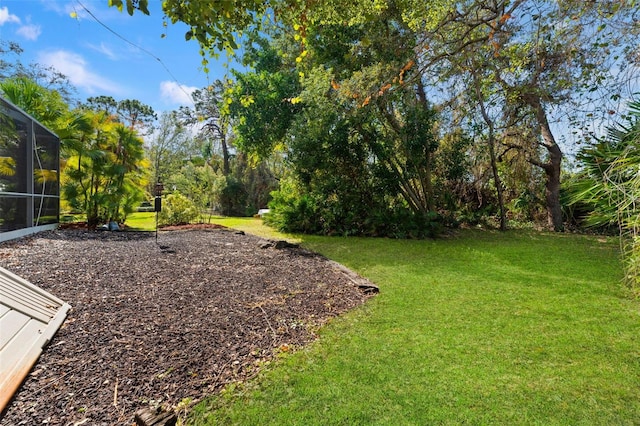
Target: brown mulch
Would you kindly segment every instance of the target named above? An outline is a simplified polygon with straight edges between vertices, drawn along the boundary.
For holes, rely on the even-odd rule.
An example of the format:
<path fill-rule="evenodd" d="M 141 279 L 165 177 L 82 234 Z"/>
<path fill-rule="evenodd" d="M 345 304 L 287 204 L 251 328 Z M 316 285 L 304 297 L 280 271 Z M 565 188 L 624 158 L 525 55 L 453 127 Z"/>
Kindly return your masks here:
<path fill-rule="evenodd" d="M 352 276 L 323 257 L 300 248 L 267 243 L 259 238 L 222 229 L 160 231 L 156 244 L 155 233 L 70 230 L 50 231 L 0 245 L 0 265 L 41 287 L 72 305 L 70 314 L 0 418 L 1 425 L 132 425 L 136 411 L 142 408 L 160 406 L 171 408 L 188 405 L 217 392 L 230 382 L 245 380 L 253 375 L 278 352 L 294 350 L 314 340 L 314 329 L 331 318 L 363 303 L 368 296 L 355 286 Z"/>

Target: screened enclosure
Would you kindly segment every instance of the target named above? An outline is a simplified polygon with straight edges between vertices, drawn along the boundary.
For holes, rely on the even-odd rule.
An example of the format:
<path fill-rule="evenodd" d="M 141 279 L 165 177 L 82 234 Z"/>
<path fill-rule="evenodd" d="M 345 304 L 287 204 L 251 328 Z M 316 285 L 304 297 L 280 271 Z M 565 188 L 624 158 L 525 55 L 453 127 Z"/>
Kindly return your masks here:
<path fill-rule="evenodd" d="M 60 145 L 58 137 L 19 108 L 0 96 L 0 242 L 43 230 L 55 228 L 59 220 L 59 153 Z"/>

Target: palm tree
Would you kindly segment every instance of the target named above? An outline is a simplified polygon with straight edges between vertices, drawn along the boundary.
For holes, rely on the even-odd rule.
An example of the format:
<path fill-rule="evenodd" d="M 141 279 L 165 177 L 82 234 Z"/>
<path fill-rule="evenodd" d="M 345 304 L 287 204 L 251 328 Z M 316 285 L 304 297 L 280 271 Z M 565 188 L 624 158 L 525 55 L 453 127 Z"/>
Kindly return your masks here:
<path fill-rule="evenodd" d="M 115 129 L 116 143 L 114 147 L 115 160 L 108 169 L 109 179 L 107 186 L 109 193 L 113 195 L 113 201 L 109 208 L 109 220 L 122 220 L 131 211 L 131 205 L 140 201 L 143 197 L 142 189 L 144 185 L 145 158 L 144 143 L 134 130 L 123 125 L 117 125 Z"/>
<path fill-rule="evenodd" d="M 635 201 L 640 185 L 640 178 L 637 172 L 640 160 L 640 101 L 629 104 L 630 113 L 628 123 L 618 125 L 609 129 L 606 137 L 599 139 L 596 143 L 581 150 L 577 155 L 577 159 L 582 166 L 581 172 L 568 183 L 567 188 L 569 205 L 575 205 L 582 204 L 589 211 L 584 218 L 586 226 L 595 227 L 611 226 L 626 227 L 630 218 L 634 217 Z"/>
<path fill-rule="evenodd" d="M 640 286 L 640 213 L 638 204 L 640 200 L 640 100 L 629 104 L 629 118 L 627 123 L 621 123 L 609 129 L 606 137 L 600 140 L 594 145 L 580 151 L 578 157 L 584 169 L 568 188 L 570 195 L 569 202 L 575 205 L 581 203 L 590 210 L 586 217 L 586 224 L 592 226 L 615 226 L 619 228 L 626 264 L 626 279 L 632 288 L 638 290 Z"/>
<path fill-rule="evenodd" d="M 68 112 L 69 108 L 58 91 L 47 89 L 39 85 L 34 81 L 26 77 L 14 77 L 0 81 L 0 89 L 6 98 L 14 104 L 18 106 L 28 113 L 41 123 L 57 132 L 59 126 L 56 124 L 59 118 Z"/>

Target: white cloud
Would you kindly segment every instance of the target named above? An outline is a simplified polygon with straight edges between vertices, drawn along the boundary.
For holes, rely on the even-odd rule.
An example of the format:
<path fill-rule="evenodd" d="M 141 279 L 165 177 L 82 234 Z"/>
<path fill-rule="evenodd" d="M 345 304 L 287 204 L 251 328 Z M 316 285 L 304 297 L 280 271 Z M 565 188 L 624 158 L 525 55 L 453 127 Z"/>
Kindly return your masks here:
<path fill-rule="evenodd" d="M 15 15 L 9 13 L 8 7 L 4 6 L 6 7 L 0 8 L 0 26 L 4 25 L 6 23 L 15 23 L 20 24 L 21 22 L 19 17 Z"/>
<path fill-rule="evenodd" d="M 111 94 L 121 94 L 125 91 L 119 85 L 91 71 L 88 64 L 82 56 L 74 53 L 62 50 L 58 50 L 39 54 L 38 62 L 47 66 L 51 66 L 69 78 L 70 82 L 74 85 L 86 91 L 91 94 L 98 93 L 96 92 Z"/>
<path fill-rule="evenodd" d="M 90 44 L 86 44 L 89 48 L 98 52 L 110 59 L 115 60 L 119 59 L 118 55 L 108 46 L 103 42 L 101 42 L 100 45 Z"/>
<path fill-rule="evenodd" d="M 19 24 L 20 26 L 16 31 L 17 34 L 28 40 L 33 41 L 37 40 L 37 39 L 42 32 L 41 27 L 30 23 L 30 17 L 27 17 L 27 24 L 22 25 L 21 19 L 16 15 L 9 13 L 8 7 L 0 8 L 0 27 L 6 23 L 12 23 Z"/>
<path fill-rule="evenodd" d="M 35 41 L 39 36 L 42 32 L 40 25 L 27 24 L 29 25 L 24 25 L 19 28 L 16 33 L 21 36 L 28 40 Z"/>
<path fill-rule="evenodd" d="M 178 83 L 171 81 L 162 81 L 160 85 L 161 96 L 164 101 L 169 104 L 175 104 L 186 105 L 192 103 L 191 93 L 197 89 L 196 87 L 192 87 L 184 85 L 179 85 Z"/>

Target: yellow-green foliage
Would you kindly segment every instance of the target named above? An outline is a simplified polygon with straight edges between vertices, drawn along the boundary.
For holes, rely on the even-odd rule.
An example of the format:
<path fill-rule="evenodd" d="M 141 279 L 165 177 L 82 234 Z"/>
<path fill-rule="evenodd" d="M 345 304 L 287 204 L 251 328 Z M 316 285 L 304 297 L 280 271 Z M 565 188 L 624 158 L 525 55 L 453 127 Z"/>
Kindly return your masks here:
<path fill-rule="evenodd" d="M 190 199 L 178 193 L 173 193 L 168 195 L 163 199 L 162 210 L 159 215 L 158 220 L 160 225 L 172 225 L 189 223 L 198 218 L 199 214 L 197 207 Z"/>

